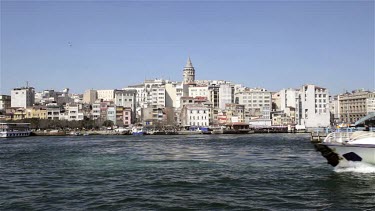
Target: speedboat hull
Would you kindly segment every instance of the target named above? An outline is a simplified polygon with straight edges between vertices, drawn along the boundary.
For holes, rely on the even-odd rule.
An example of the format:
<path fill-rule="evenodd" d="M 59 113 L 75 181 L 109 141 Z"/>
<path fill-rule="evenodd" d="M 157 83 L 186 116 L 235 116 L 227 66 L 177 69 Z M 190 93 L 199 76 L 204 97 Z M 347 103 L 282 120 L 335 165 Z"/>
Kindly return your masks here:
<path fill-rule="evenodd" d="M 361 162 L 369 164 L 375 165 L 375 133 L 371 132 L 356 132 L 351 134 L 347 133 L 335 133 L 329 134 L 322 144 L 317 145 L 317 150 L 327 159 L 328 163 L 333 166 L 337 166 L 340 162 Z"/>
<path fill-rule="evenodd" d="M 338 162 L 347 161 L 358 162 L 362 162 L 371 164 L 375 165 L 375 146 L 373 145 L 352 145 L 350 146 L 346 145 L 326 144 L 322 144 L 329 148 L 332 152 L 336 154 L 338 158 Z"/>

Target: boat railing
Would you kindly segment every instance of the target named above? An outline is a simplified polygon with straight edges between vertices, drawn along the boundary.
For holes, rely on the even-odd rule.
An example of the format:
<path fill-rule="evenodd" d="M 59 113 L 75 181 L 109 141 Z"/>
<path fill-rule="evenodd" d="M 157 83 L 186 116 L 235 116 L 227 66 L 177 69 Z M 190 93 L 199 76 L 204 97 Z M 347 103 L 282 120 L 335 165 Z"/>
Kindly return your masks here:
<path fill-rule="evenodd" d="M 345 143 L 349 141 L 353 132 L 332 132 L 334 133 L 329 133 L 326 138 L 325 138 L 323 142 L 326 143 Z"/>
<path fill-rule="evenodd" d="M 358 132 L 353 133 L 351 137 L 351 141 L 353 141 L 365 138 L 375 137 L 375 132 L 362 131 L 358 131 Z"/>
<path fill-rule="evenodd" d="M 324 141 L 326 143 L 340 143 L 344 144 L 349 142 L 365 138 L 374 137 L 375 137 L 375 132 L 363 131 L 357 131 L 355 132 L 335 132 L 328 134 Z"/>

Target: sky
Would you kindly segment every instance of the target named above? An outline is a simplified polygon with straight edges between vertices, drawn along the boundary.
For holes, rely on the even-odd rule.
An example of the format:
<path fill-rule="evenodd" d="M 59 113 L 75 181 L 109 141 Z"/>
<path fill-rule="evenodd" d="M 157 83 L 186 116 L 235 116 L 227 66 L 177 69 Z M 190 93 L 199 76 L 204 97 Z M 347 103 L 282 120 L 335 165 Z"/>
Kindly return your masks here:
<path fill-rule="evenodd" d="M 88 89 L 119 89 L 127 86 L 141 83 L 146 79 L 162 78 L 181 82 L 183 70 L 189 55 L 195 68 L 197 80 L 225 80 L 251 87 L 261 87 L 271 91 L 277 91 L 284 88 L 299 88 L 305 84 L 315 84 L 329 89 L 332 95 L 361 88 L 368 90 L 375 90 L 375 32 L 374 1 L 244 1 L 57 1 L 8 1 L 0 0 L 1 12 L 1 55 L 0 94 L 9 94 L 11 89 L 26 85 L 26 81 L 38 91 L 48 89 L 61 90 L 67 87 L 74 93 L 82 93 Z"/>

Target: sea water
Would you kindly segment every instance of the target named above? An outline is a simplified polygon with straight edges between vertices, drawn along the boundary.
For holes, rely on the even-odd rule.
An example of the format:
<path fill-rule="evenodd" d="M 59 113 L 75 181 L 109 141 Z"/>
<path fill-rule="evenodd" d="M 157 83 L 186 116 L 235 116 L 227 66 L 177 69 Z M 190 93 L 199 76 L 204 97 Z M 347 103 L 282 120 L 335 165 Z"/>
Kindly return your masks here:
<path fill-rule="evenodd" d="M 249 134 L 247 135 L 204 135 L 182 136 L 85 136 L 63 137 L 36 137 L 0 139 L 0 210 L 161 210 L 178 209 L 223 210 L 279 210 L 300 209 L 315 210 L 319 209 L 338 210 L 375 210 L 375 167 L 370 165 L 353 165 L 332 168 L 310 142 L 308 135 L 298 134 Z"/>

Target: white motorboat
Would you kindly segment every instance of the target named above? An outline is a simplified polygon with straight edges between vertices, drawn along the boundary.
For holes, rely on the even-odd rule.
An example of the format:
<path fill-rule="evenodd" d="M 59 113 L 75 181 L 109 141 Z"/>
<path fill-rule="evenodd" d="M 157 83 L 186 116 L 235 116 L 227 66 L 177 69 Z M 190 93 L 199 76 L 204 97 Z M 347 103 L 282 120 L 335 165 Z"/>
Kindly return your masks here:
<path fill-rule="evenodd" d="M 369 131 L 359 131 L 355 132 L 338 132 L 330 133 L 321 144 L 317 146 L 318 149 L 322 154 L 328 161 L 332 166 L 336 166 L 342 162 L 361 162 L 370 164 L 375 165 L 375 132 Z"/>
<path fill-rule="evenodd" d="M 29 130 L 30 124 L 28 123 L 0 123 L 0 137 L 6 137 L 4 138 L 13 137 L 23 137 L 30 136 L 31 131 Z"/>

